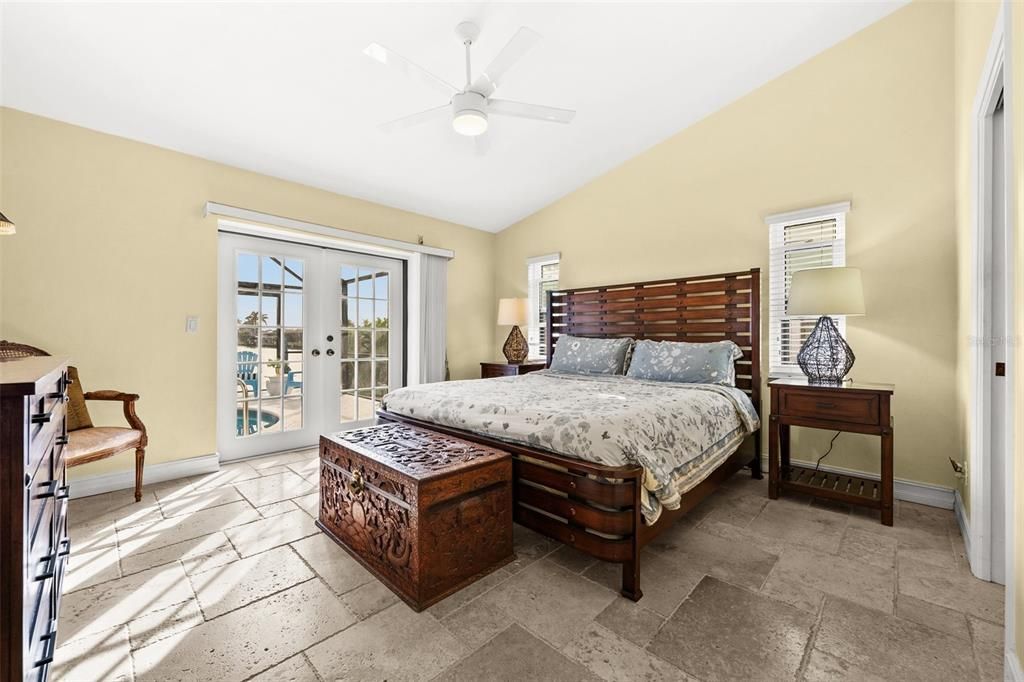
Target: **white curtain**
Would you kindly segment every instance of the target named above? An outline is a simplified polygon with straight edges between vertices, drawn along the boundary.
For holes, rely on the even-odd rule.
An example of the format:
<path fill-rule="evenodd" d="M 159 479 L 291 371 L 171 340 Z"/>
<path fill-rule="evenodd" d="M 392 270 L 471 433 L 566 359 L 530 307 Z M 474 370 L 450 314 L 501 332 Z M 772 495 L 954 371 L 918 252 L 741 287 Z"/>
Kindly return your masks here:
<path fill-rule="evenodd" d="M 446 372 L 447 282 L 447 270 L 448 258 L 425 254 L 421 257 L 420 286 L 422 304 L 419 325 L 420 354 L 419 383 L 425 383 L 444 381 Z"/>

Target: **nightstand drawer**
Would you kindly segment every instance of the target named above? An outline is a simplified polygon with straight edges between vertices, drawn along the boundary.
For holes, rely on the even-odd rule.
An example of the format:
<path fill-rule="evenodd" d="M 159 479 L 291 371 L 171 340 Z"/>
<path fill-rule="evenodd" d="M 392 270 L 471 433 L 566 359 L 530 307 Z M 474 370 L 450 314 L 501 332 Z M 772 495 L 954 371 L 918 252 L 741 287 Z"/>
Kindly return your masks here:
<path fill-rule="evenodd" d="M 780 392 L 779 411 L 781 415 L 801 417 L 822 420 L 830 420 L 868 425 L 875 425 L 880 423 L 880 406 L 878 394 L 866 393 L 862 394 L 852 393 L 838 396 L 836 391 L 824 394 L 820 391 L 785 390 Z"/>

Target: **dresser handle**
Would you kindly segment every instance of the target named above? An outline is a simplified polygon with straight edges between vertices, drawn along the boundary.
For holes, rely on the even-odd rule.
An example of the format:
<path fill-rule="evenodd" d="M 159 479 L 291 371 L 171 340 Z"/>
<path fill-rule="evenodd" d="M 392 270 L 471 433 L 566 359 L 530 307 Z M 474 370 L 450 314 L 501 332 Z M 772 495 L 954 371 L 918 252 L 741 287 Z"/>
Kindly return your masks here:
<path fill-rule="evenodd" d="M 825 409 L 831 409 L 836 407 L 836 404 L 832 402 L 817 402 L 816 405 L 818 408 Z"/>
<path fill-rule="evenodd" d="M 50 632 L 40 639 L 45 642 L 44 652 L 41 658 L 34 663 L 35 667 L 41 667 L 52 663 L 54 659 L 54 653 L 56 646 L 56 620 L 51 618 Z"/>
<path fill-rule="evenodd" d="M 56 493 L 59 486 L 59 481 L 55 479 L 39 485 L 45 489 L 35 497 L 39 499 L 43 499 L 56 496 Z"/>
<path fill-rule="evenodd" d="M 71 544 L 70 539 L 64 539 L 59 543 L 59 547 L 64 547 L 58 550 L 58 557 L 70 556 L 71 550 Z"/>
<path fill-rule="evenodd" d="M 54 578 L 56 571 L 57 560 L 59 555 L 58 551 L 55 550 L 38 561 L 44 565 L 44 570 L 35 576 L 34 581 L 39 582 Z"/>
<path fill-rule="evenodd" d="M 57 436 L 55 444 L 58 445 L 69 445 L 69 438 L 66 434 L 64 435 Z"/>
<path fill-rule="evenodd" d="M 69 498 L 69 485 L 63 485 L 58 488 L 54 499 L 60 500 L 64 500 Z"/>
<path fill-rule="evenodd" d="M 50 422 L 54 413 L 52 409 L 48 412 L 40 414 L 32 415 L 30 421 L 34 424 L 41 424 Z"/>

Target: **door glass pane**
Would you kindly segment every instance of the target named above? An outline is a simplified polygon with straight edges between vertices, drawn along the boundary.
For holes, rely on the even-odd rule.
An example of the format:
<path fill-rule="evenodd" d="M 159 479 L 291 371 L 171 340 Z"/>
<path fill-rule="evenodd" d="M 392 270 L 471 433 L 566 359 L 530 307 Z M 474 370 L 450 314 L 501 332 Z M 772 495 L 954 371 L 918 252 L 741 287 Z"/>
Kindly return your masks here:
<path fill-rule="evenodd" d="M 302 293 L 286 293 L 284 296 L 284 313 L 283 318 L 285 326 L 296 327 L 301 327 L 303 323 L 302 304 Z"/>
<path fill-rule="evenodd" d="M 372 336 L 373 332 L 370 330 L 363 330 L 361 329 L 356 331 L 356 355 L 360 358 L 369 358 L 372 354 Z"/>
<path fill-rule="evenodd" d="M 304 260 L 271 255 L 238 254 L 236 264 L 238 274 L 235 318 L 237 342 L 236 359 L 236 436 L 241 438 L 302 428 L 303 424 L 302 384 Z"/>
<path fill-rule="evenodd" d="M 351 358 L 355 358 L 355 332 L 350 330 L 342 330 L 340 333 L 340 347 L 339 351 L 341 359 Z"/>
<path fill-rule="evenodd" d="M 277 293 L 270 293 L 264 292 L 261 297 L 261 319 L 260 323 L 264 326 L 279 326 L 281 319 L 281 295 Z"/>
<path fill-rule="evenodd" d="M 239 288 L 254 289 L 258 287 L 259 277 L 259 260 L 257 256 L 253 254 L 239 254 L 237 262 L 237 271 Z"/>
<path fill-rule="evenodd" d="M 282 267 L 283 259 L 271 256 L 264 256 L 262 259 L 261 284 L 264 290 L 280 291 L 282 283 L 282 278 L 283 272 Z"/>
<path fill-rule="evenodd" d="M 382 357 L 386 358 L 388 355 L 388 339 L 389 331 L 377 331 L 375 334 L 375 344 L 374 353 L 376 357 Z"/>
<path fill-rule="evenodd" d="M 302 397 L 288 397 L 283 400 L 283 431 L 301 429 L 303 424 L 302 407 Z"/>
<path fill-rule="evenodd" d="M 379 300 L 375 302 L 375 322 L 374 326 L 377 328 L 388 328 L 389 324 L 389 307 L 387 301 Z"/>
<path fill-rule="evenodd" d="M 344 422 L 356 420 L 356 398 L 354 392 L 347 392 L 341 394 L 341 421 Z"/>
<path fill-rule="evenodd" d="M 386 272 L 377 272 L 375 278 L 375 298 L 386 300 L 389 296 L 389 274 Z"/>
<path fill-rule="evenodd" d="M 370 270 L 365 268 L 360 268 L 358 272 L 359 274 L 359 282 L 357 290 L 359 298 L 364 299 L 374 299 L 373 286 L 374 273 Z"/>
<path fill-rule="evenodd" d="M 284 279 L 285 289 L 297 290 L 303 288 L 304 266 L 303 261 L 295 259 L 289 259 L 285 260 Z"/>
<path fill-rule="evenodd" d="M 355 267 L 342 265 L 340 272 L 340 278 L 343 296 L 352 297 L 356 297 L 356 282 L 357 272 Z"/>
<path fill-rule="evenodd" d="M 373 299 L 366 300 L 360 299 L 358 305 L 358 312 L 357 325 L 358 327 L 367 329 L 373 326 Z"/>
<path fill-rule="evenodd" d="M 385 359 L 384 361 L 379 360 L 375 362 L 375 373 L 374 382 L 375 386 L 388 386 L 388 363 Z"/>
<path fill-rule="evenodd" d="M 373 417 L 375 413 L 375 406 L 371 389 L 358 390 L 358 404 L 357 419 L 369 419 Z"/>
<path fill-rule="evenodd" d="M 261 359 L 266 362 L 279 360 L 281 357 L 281 337 L 282 331 L 278 328 L 264 328 L 261 333 Z"/>
<path fill-rule="evenodd" d="M 255 354 L 258 348 L 258 343 L 259 337 L 258 332 L 258 328 L 254 327 L 243 327 L 237 327 L 237 343 L 239 352 L 249 352 Z"/>
<path fill-rule="evenodd" d="M 341 362 L 341 390 L 345 391 L 355 389 L 355 375 L 354 362 Z"/>

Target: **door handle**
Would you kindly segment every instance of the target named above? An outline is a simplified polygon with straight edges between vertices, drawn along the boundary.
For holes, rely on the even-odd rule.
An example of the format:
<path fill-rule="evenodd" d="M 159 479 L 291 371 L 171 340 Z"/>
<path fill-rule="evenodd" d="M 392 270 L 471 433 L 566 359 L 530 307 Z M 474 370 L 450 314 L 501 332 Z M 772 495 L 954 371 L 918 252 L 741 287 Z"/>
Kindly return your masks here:
<path fill-rule="evenodd" d="M 335 350 L 334 352 L 333 348 L 329 348 L 328 350 L 327 348 L 326 354 L 327 356 L 331 356 L 335 355 Z"/>
<path fill-rule="evenodd" d="M 319 357 L 321 353 L 319 349 L 314 348 L 311 352 L 312 356 L 315 357 Z"/>

